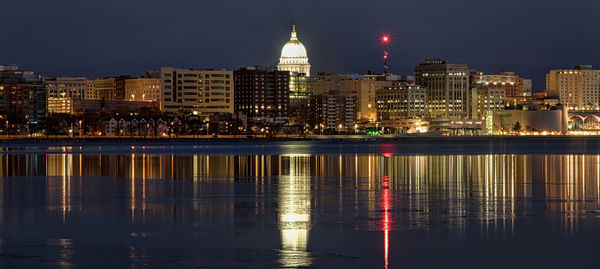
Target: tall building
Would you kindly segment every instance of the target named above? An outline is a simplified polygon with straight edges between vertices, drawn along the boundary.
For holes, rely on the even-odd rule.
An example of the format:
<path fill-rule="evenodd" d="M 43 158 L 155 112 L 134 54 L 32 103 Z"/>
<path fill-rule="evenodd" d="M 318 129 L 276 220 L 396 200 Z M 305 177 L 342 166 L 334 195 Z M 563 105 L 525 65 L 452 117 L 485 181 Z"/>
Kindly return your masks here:
<path fill-rule="evenodd" d="M 416 83 L 427 88 L 427 105 L 429 117 L 439 117 L 445 119 L 464 119 L 468 118 L 470 109 L 469 102 L 470 88 L 468 67 L 464 64 L 448 64 L 444 61 L 439 59 L 428 59 L 423 63 L 416 67 L 414 72 L 415 82 Z"/>
<path fill-rule="evenodd" d="M 401 120 L 408 119 L 421 119 L 425 118 L 427 112 L 426 107 L 426 89 L 421 86 L 404 83 L 391 87 L 386 87 L 376 91 L 377 115 L 379 121 Z"/>
<path fill-rule="evenodd" d="M 356 96 L 344 94 L 323 94 L 313 95 L 311 98 L 311 122 L 313 127 L 321 129 L 335 129 L 337 130 L 352 129 L 356 118 Z"/>
<path fill-rule="evenodd" d="M 290 71 L 279 71 L 272 69 L 259 66 L 242 68 L 234 72 L 235 98 L 235 113 L 240 112 L 246 115 L 250 118 L 289 118 L 289 95 L 290 75 Z"/>
<path fill-rule="evenodd" d="M 480 83 L 478 84 L 474 84 L 471 91 L 471 118 L 478 120 L 485 120 L 492 115 L 494 111 L 504 110 L 505 106 L 506 90 L 502 88 L 490 87 L 484 83 Z"/>
<path fill-rule="evenodd" d="M 575 69 L 551 70 L 546 76 L 546 89 L 548 97 L 558 98 L 560 102 L 570 110 L 599 110 L 600 86 L 600 70 L 593 70 L 591 65 L 581 65 L 574 68 Z"/>
<path fill-rule="evenodd" d="M 310 76 L 310 67 L 309 61 L 306 50 L 303 44 L 298 40 L 294 24 L 291 34 L 291 38 L 282 48 L 280 60 L 278 66 L 278 70 L 283 71 L 295 72 L 305 74 L 305 76 Z"/>
<path fill-rule="evenodd" d="M 161 79 L 162 97 L 161 110 L 169 112 L 184 112 L 196 114 L 205 114 L 209 115 L 233 113 L 234 109 L 234 93 L 233 72 L 224 70 L 211 70 L 179 69 L 168 67 L 161 67 Z"/>
<path fill-rule="evenodd" d="M 15 66 L 7 68 L 3 67 L 0 72 L 0 119 L 6 121 L 6 125 L 25 124 L 30 127 L 30 131 L 35 131 L 35 126 L 45 119 L 47 110 L 46 86 L 42 77 L 30 71 L 21 71 Z M 14 132 L 21 132 L 20 127 L 15 127 Z"/>

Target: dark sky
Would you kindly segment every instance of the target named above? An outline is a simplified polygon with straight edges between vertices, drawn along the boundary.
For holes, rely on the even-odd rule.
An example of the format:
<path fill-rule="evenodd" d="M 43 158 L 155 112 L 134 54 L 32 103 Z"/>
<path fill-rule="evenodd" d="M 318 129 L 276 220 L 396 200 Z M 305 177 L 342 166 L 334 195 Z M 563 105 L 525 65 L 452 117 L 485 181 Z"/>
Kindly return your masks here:
<path fill-rule="evenodd" d="M 140 74 L 147 70 L 158 70 L 161 66 L 232 69 L 253 64 L 276 65 L 282 46 L 289 37 L 290 25 L 296 22 L 299 38 L 307 48 L 314 72 L 324 71 L 362 73 L 370 69 L 381 71 L 381 49 L 378 45 L 377 35 L 385 31 L 393 33 L 393 45 L 390 55 L 391 72 L 408 75 L 425 58 L 440 57 L 451 63 L 466 63 L 472 68 L 489 73 L 511 70 L 534 80 L 534 89 L 544 89 L 544 75 L 550 68 L 569 68 L 577 64 L 599 64 L 600 36 L 598 32 L 600 2 L 589 0 L 511 0 L 497 1 L 475 0 L 376 0 L 364 1 L 342 0 L 194 0 L 84 0 L 0 0 L 0 17 L 2 21 L 0 49 L 0 64 L 14 63 L 47 76 L 78 75 L 93 77 L 123 74 Z"/>

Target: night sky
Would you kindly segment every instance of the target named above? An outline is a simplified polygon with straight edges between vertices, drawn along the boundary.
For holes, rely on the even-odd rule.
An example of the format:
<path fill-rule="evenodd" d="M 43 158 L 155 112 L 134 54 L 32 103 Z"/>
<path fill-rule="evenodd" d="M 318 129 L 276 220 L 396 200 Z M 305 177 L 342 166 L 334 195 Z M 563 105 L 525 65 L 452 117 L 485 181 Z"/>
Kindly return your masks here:
<path fill-rule="evenodd" d="M 2 30 L 0 46 L 0 64 L 14 63 L 47 76 L 87 76 L 91 78 L 123 74 L 141 74 L 147 70 L 158 70 L 161 66 L 234 69 L 249 65 L 276 65 L 282 45 L 288 40 L 292 23 L 297 24 L 298 36 L 307 48 L 314 73 L 323 71 L 334 72 L 363 73 L 370 69 L 382 72 L 381 49 L 378 45 L 377 35 L 387 31 L 393 35 L 393 45 L 390 55 L 390 70 L 398 74 L 411 74 L 414 67 L 426 58 L 437 57 L 445 59 L 450 63 L 466 63 L 471 68 L 487 73 L 513 71 L 534 80 L 534 89 L 544 89 L 544 74 L 551 68 L 569 68 L 577 64 L 598 64 L 600 40 L 596 27 L 600 24 L 600 2 L 588 0 L 515 0 L 493 1 L 471 0 L 409 0 L 399 1 L 305 0 L 301 1 L 279 0 L 247 1 L 135 0 L 24 0 L 16 1 L 2 0 L 0 11 Z"/>

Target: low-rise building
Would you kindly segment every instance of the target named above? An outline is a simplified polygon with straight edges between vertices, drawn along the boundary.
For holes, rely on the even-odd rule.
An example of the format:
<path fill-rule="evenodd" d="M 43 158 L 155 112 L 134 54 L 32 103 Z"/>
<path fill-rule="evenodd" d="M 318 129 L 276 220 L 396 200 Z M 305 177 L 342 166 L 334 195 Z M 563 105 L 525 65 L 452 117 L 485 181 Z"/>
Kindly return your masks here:
<path fill-rule="evenodd" d="M 160 103 L 152 101 L 135 101 L 113 100 L 89 100 L 83 99 L 77 100 L 77 99 L 72 101 L 73 108 L 71 110 L 73 114 L 79 114 L 87 112 L 104 112 L 108 113 L 129 112 L 134 112 L 144 108 L 158 111 L 160 107 Z"/>
<path fill-rule="evenodd" d="M 108 118 L 102 120 L 102 136 L 143 136 L 148 137 L 165 136 L 169 134 L 169 123 L 161 118 L 159 117 L 151 117 L 149 118 L 137 116 L 117 116 Z M 178 121 L 176 117 L 174 120 Z"/>
<path fill-rule="evenodd" d="M 537 105 L 533 105 L 529 106 L 525 106 L 521 109 L 502 110 L 494 112 L 493 121 L 491 124 L 493 125 L 494 133 L 501 133 L 538 132 L 555 132 L 566 133 L 568 130 L 568 114 L 567 110 L 564 106 L 560 105 L 545 108 Z"/>

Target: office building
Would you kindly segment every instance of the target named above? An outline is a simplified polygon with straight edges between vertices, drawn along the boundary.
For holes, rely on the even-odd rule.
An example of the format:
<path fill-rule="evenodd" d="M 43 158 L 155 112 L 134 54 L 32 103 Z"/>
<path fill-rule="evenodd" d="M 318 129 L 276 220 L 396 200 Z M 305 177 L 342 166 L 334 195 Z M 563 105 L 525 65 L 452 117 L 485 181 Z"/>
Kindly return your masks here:
<path fill-rule="evenodd" d="M 162 97 L 161 110 L 168 112 L 177 112 L 190 113 L 202 115 L 209 115 L 233 113 L 234 109 L 234 93 L 233 72 L 224 70 L 212 70 L 178 69 L 164 66 L 161 70 L 161 79 Z"/>
<path fill-rule="evenodd" d="M 473 85 L 471 92 L 471 111 L 470 115 L 472 119 L 480 120 L 484 120 L 495 112 L 495 111 L 504 110 L 505 106 L 505 100 L 506 98 L 505 89 L 501 88 L 490 87 L 483 83 Z"/>
<path fill-rule="evenodd" d="M 423 63 L 416 67 L 414 73 L 415 83 L 419 85 L 424 86 L 427 90 L 427 107 L 429 116 L 436 118 L 449 119 L 464 119 L 468 117 L 470 108 L 469 103 L 470 88 L 468 67 L 464 64 L 447 64 L 445 61 L 437 59 L 428 59 Z"/>
<path fill-rule="evenodd" d="M 426 90 L 424 87 L 417 85 L 405 83 L 381 89 L 376 91 L 377 115 L 378 121 L 402 120 L 409 119 L 421 119 L 425 118 L 427 112 L 426 107 Z"/>

